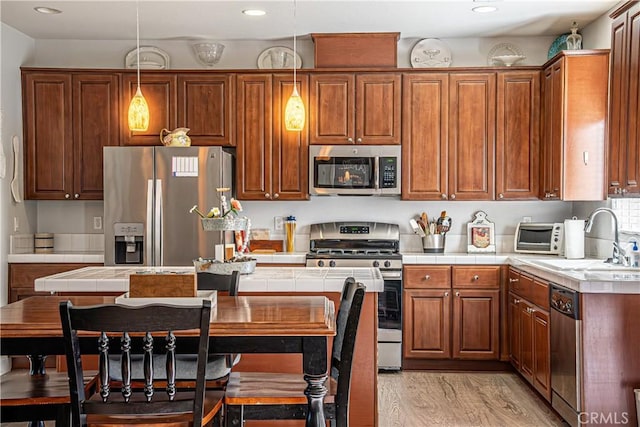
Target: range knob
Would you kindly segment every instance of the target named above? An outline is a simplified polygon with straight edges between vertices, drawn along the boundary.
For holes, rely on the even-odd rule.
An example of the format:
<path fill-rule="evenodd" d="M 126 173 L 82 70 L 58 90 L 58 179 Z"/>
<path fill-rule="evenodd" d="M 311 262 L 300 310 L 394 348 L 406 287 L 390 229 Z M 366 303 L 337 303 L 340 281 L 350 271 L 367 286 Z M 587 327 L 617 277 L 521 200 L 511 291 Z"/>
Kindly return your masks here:
<path fill-rule="evenodd" d="M 324 262 L 323 260 L 319 260 L 317 263 L 317 266 L 320 267 L 324 267 Z"/>
<path fill-rule="evenodd" d="M 379 267 L 379 261 L 375 260 L 377 261 L 373 261 L 373 267 Z"/>
<path fill-rule="evenodd" d="M 333 260 L 332 259 L 329 263 L 330 268 L 331 267 L 335 267 L 336 266 L 336 262 Z"/>
<path fill-rule="evenodd" d="M 389 268 L 391 266 L 391 262 L 388 260 L 387 259 L 384 263 L 384 267 L 387 268 Z"/>

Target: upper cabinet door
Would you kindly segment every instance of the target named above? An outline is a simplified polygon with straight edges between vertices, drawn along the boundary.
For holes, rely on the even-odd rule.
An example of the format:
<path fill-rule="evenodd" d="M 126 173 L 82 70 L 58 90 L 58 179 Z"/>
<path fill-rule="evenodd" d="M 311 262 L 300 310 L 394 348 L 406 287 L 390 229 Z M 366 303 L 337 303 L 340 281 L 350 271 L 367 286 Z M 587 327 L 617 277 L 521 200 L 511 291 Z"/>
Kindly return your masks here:
<path fill-rule="evenodd" d="M 292 75 L 273 75 L 273 142 L 271 159 L 272 165 L 273 200 L 305 200 L 309 199 L 308 170 L 309 155 L 308 130 L 308 107 L 307 111 L 307 121 L 302 132 L 285 130 L 284 115 L 286 104 L 293 90 Z M 308 103 L 309 97 L 309 91 L 308 76 L 297 74 L 297 89 L 304 103 Z"/>
<path fill-rule="evenodd" d="M 406 200 L 439 200 L 447 198 L 448 162 L 447 164 L 449 81 L 448 73 L 440 73 L 422 72 L 403 75 L 403 101 L 402 130 L 403 137 L 402 158 L 402 198 Z"/>
<path fill-rule="evenodd" d="M 142 146 L 147 145 L 162 145 L 160 139 L 160 133 L 163 128 L 171 131 L 177 127 L 176 107 L 177 103 L 177 78 L 176 74 L 144 72 L 141 75 L 141 91 L 149 107 L 150 115 L 149 127 L 147 131 L 139 132 L 133 132 L 128 129 L 128 106 L 137 89 L 137 77 L 135 73 L 123 74 L 122 83 L 121 110 L 123 119 L 121 123 L 122 135 L 122 145 Z"/>
<path fill-rule="evenodd" d="M 380 73 L 378 74 L 360 74 L 356 76 L 356 113 L 355 140 L 356 144 L 373 144 L 388 145 L 401 143 L 401 75 L 393 73 Z"/>
<path fill-rule="evenodd" d="M 497 115 L 496 138 L 496 194 L 498 200 L 531 199 L 538 199 L 539 169 L 540 71 L 518 71 L 516 72 L 499 72 L 497 76 Z"/>
<path fill-rule="evenodd" d="M 23 93 L 25 164 L 25 199 L 37 199 L 62 200 L 71 198 L 73 187 L 73 140 L 71 107 L 72 97 L 71 73 L 23 73 L 22 79 Z"/>
<path fill-rule="evenodd" d="M 340 74 L 311 74 L 310 80 L 309 129 L 309 144 L 355 144 L 355 110 L 355 78 L 353 73 L 342 73 Z"/>
<path fill-rule="evenodd" d="M 103 147 L 119 145 L 119 82 L 117 74 L 79 74 L 73 76 L 73 94 L 74 188 L 73 199 L 94 199 L 101 200 L 103 196 Z"/>
<path fill-rule="evenodd" d="M 629 89 L 630 96 L 629 109 L 629 131 L 628 138 L 629 144 L 626 159 L 628 163 L 625 186 L 627 190 L 626 194 L 635 197 L 640 197 L 640 9 L 634 14 L 629 17 L 630 27 L 630 56 L 629 60 L 630 74 L 629 80 L 630 84 Z"/>
<path fill-rule="evenodd" d="M 496 75 L 492 73 L 455 73 L 450 73 L 449 132 L 449 200 L 494 200 L 494 180 L 496 101 Z"/>
<path fill-rule="evenodd" d="M 235 75 L 231 74 L 214 74 L 192 73 L 190 74 L 178 74 L 178 97 L 177 122 L 179 127 L 185 127 L 190 129 L 189 135 L 192 145 L 216 145 L 229 146 L 235 144 L 232 135 L 232 111 Z"/>

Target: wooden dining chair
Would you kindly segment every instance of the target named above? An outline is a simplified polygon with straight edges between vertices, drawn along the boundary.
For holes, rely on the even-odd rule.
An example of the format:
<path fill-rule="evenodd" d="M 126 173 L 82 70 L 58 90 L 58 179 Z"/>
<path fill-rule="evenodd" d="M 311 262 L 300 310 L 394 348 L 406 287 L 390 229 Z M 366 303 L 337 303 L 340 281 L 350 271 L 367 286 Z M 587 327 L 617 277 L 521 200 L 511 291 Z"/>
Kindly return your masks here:
<path fill-rule="evenodd" d="M 239 362 L 241 355 L 209 354 L 207 358 L 206 375 L 207 389 L 223 389 L 226 385 L 232 367 Z M 197 272 L 197 290 L 213 290 L 226 293 L 230 296 L 237 296 L 240 276 L 237 270 L 228 275 L 203 272 Z M 177 380 L 187 380 L 195 377 L 197 354 L 182 354 L 176 356 L 177 365 L 176 376 Z M 133 380 L 133 386 L 139 386 L 139 381 L 143 376 L 143 355 L 134 353 L 131 357 L 131 373 Z M 162 355 L 156 355 L 154 378 L 159 379 L 166 379 L 163 367 Z M 119 363 L 119 355 L 110 355 L 111 363 Z M 119 372 L 115 372 L 111 380 L 122 381 Z"/>
<path fill-rule="evenodd" d="M 201 306 L 176 306 L 156 304 L 137 307 L 109 304 L 87 307 L 75 307 L 68 301 L 60 303 L 60 313 L 65 345 L 71 403 L 71 420 L 74 427 L 84 426 L 90 424 L 148 424 L 167 423 L 191 425 L 197 427 L 214 422 L 220 424 L 223 395 L 221 391 L 205 390 L 205 372 L 209 341 L 209 326 L 211 311 L 211 301 L 204 300 Z M 182 346 L 187 342 L 176 339 L 175 332 L 199 330 L 196 374 L 189 387 L 182 388 L 176 381 L 176 358 L 178 354 L 193 352 L 193 348 Z M 84 350 L 99 353 L 98 382 L 95 394 L 86 394 L 82 384 L 83 370 L 81 356 Z M 144 388 L 132 387 L 130 357 L 133 351 L 144 352 Z M 121 351 L 121 362 L 118 366 L 122 380 L 119 389 L 111 386 L 110 373 L 117 370 L 109 361 L 109 353 Z M 153 354 L 165 354 L 165 380 L 157 381 L 154 377 Z M 92 344 L 80 341 L 79 337 L 89 332 L 97 334 Z"/>
<path fill-rule="evenodd" d="M 241 427 L 245 420 L 266 420 L 305 419 L 308 411 L 308 400 L 304 393 L 307 383 L 301 374 L 266 373 L 262 372 L 232 372 L 227 385 L 225 397 L 225 426 Z M 366 287 L 352 278 L 346 278 L 336 319 L 336 334 L 333 341 L 330 375 L 326 385 L 328 391 L 325 397 L 324 410 L 326 419 L 330 420 L 332 426 L 348 427 L 351 372 L 356 336 Z"/>

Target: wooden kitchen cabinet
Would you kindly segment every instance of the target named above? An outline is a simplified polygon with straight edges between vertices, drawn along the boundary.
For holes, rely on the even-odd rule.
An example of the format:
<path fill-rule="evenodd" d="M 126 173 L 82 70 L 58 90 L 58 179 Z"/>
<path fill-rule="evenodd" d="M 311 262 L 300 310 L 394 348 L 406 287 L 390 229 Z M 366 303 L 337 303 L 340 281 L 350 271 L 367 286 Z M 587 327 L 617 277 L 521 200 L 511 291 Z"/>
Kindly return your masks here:
<path fill-rule="evenodd" d="M 70 73 L 23 69 L 22 77 L 25 150 L 25 198 L 41 200 L 74 200 L 103 199 L 102 147 L 119 144 L 119 81 L 116 73 Z"/>
<path fill-rule="evenodd" d="M 449 191 L 447 198 L 451 200 L 493 200 L 495 188 L 494 180 L 495 156 L 496 98 L 496 73 L 469 72 L 461 73 L 454 72 L 449 75 L 449 144 L 448 156 L 449 166 Z"/>
<path fill-rule="evenodd" d="M 39 278 L 55 274 L 90 266 L 97 266 L 102 264 L 59 263 L 10 263 L 8 274 L 9 296 L 9 303 L 11 303 L 35 295 L 50 295 L 50 292 L 36 292 L 34 288 L 34 281 Z"/>
<path fill-rule="evenodd" d="M 389 145 L 401 143 L 401 74 L 388 73 L 316 73 L 310 75 L 309 136 L 309 143 L 330 145 L 343 144 Z"/>
<path fill-rule="evenodd" d="M 403 270 L 404 285 L 403 296 L 403 357 L 408 360 L 423 359 L 481 360 L 499 360 L 500 304 L 500 266 L 405 266 Z"/>
<path fill-rule="evenodd" d="M 308 200 L 308 134 L 306 128 L 301 132 L 293 132 L 285 130 L 283 119 L 285 105 L 292 91 L 292 80 L 290 75 L 254 74 L 246 74 L 237 76 L 237 128 L 236 132 L 237 148 L 236 170 L 237 174 L 237 198 L 243 200 Z M 308 76 L 298 75 L 298 90 L 303 99 L 308 99 Z"/>
<path fill-rule="evenodd" d="M 145 71 L 141 75 L 141 81 L 140 85 L 142 93 L 148 104 L 150 115 L 149 126 L 146 131 L 129 131 L 127 119 L 129 104 L 137 89 L 137 76 L 135 72 L 122 74 L 121 107 L 121 112 L 123 119 L 121 123 L 121 145 L 130 146 L 145 146 L 162 145 L 160 138 L 160 133 L 162 129 L 172 130 L 179 126 L 184 128 L 184 124 L 177 121 L 177 74 Z"/>
<path fill-rule="evenodd" d="M 536 70 L 530 71 L 506 71 L 497 73 L 496 167 L 496 200 L 510 200 L 537 199 L 539 191 L 540 110 L 540 72 Z"/>
<path fill-rule="evenodd" d="M 626 196 L 637 197 L 640 193 L 640 5 L 636 2 L 627 2 L 623 7 L 617 10 L 611 15 L 613 19 L 611 37 L 612 42 L 611 59 L 611 78 L 610 82 L 611 94 L 611 100 L 609 120 L 609 141 L 608 194 L 612 196 Z"/>
<path fill-rule="evenodd" d="M 510 362 L 516 369 L 549 402 L 551 398 L 550 341 L 549 308 L 549 291 L 548 284 L 510 267 L 509 272 L 509 289 L 508 320 L 510 343 Z"/>
<path fill-rule="evenodd" d="M 542 149 L 540 198 L 546 200 L 584 201 L 605 199 L 605 156 L 607 120 L 609 50 L 580 50 L 576 51 L 562 51 L 543 66 L 542 109 Z"/>
<path fill-rule="evenodd" d="M 177 77 L 177 120 L 178 126 L 189 128 L 189 134 L 192 145 L 210 145 L 231 146 L 235 144 L 232 132 L 234 98 L 235 88 L 235 74 L 215 74 L 199 73 L 180 73 Z"/>

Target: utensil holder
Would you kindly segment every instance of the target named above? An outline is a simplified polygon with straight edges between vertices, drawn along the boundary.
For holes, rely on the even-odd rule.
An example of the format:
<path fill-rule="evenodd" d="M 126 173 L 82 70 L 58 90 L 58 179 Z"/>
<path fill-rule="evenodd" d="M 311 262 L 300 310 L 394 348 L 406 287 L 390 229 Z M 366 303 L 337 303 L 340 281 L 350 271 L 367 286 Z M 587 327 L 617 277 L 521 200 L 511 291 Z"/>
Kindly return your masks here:
<path fill-rule="evenodd" d="M 422 237 L 423 247 L 423 253 L 444 253 L 445 243 L 445 234 L 430 234 Z"/>

